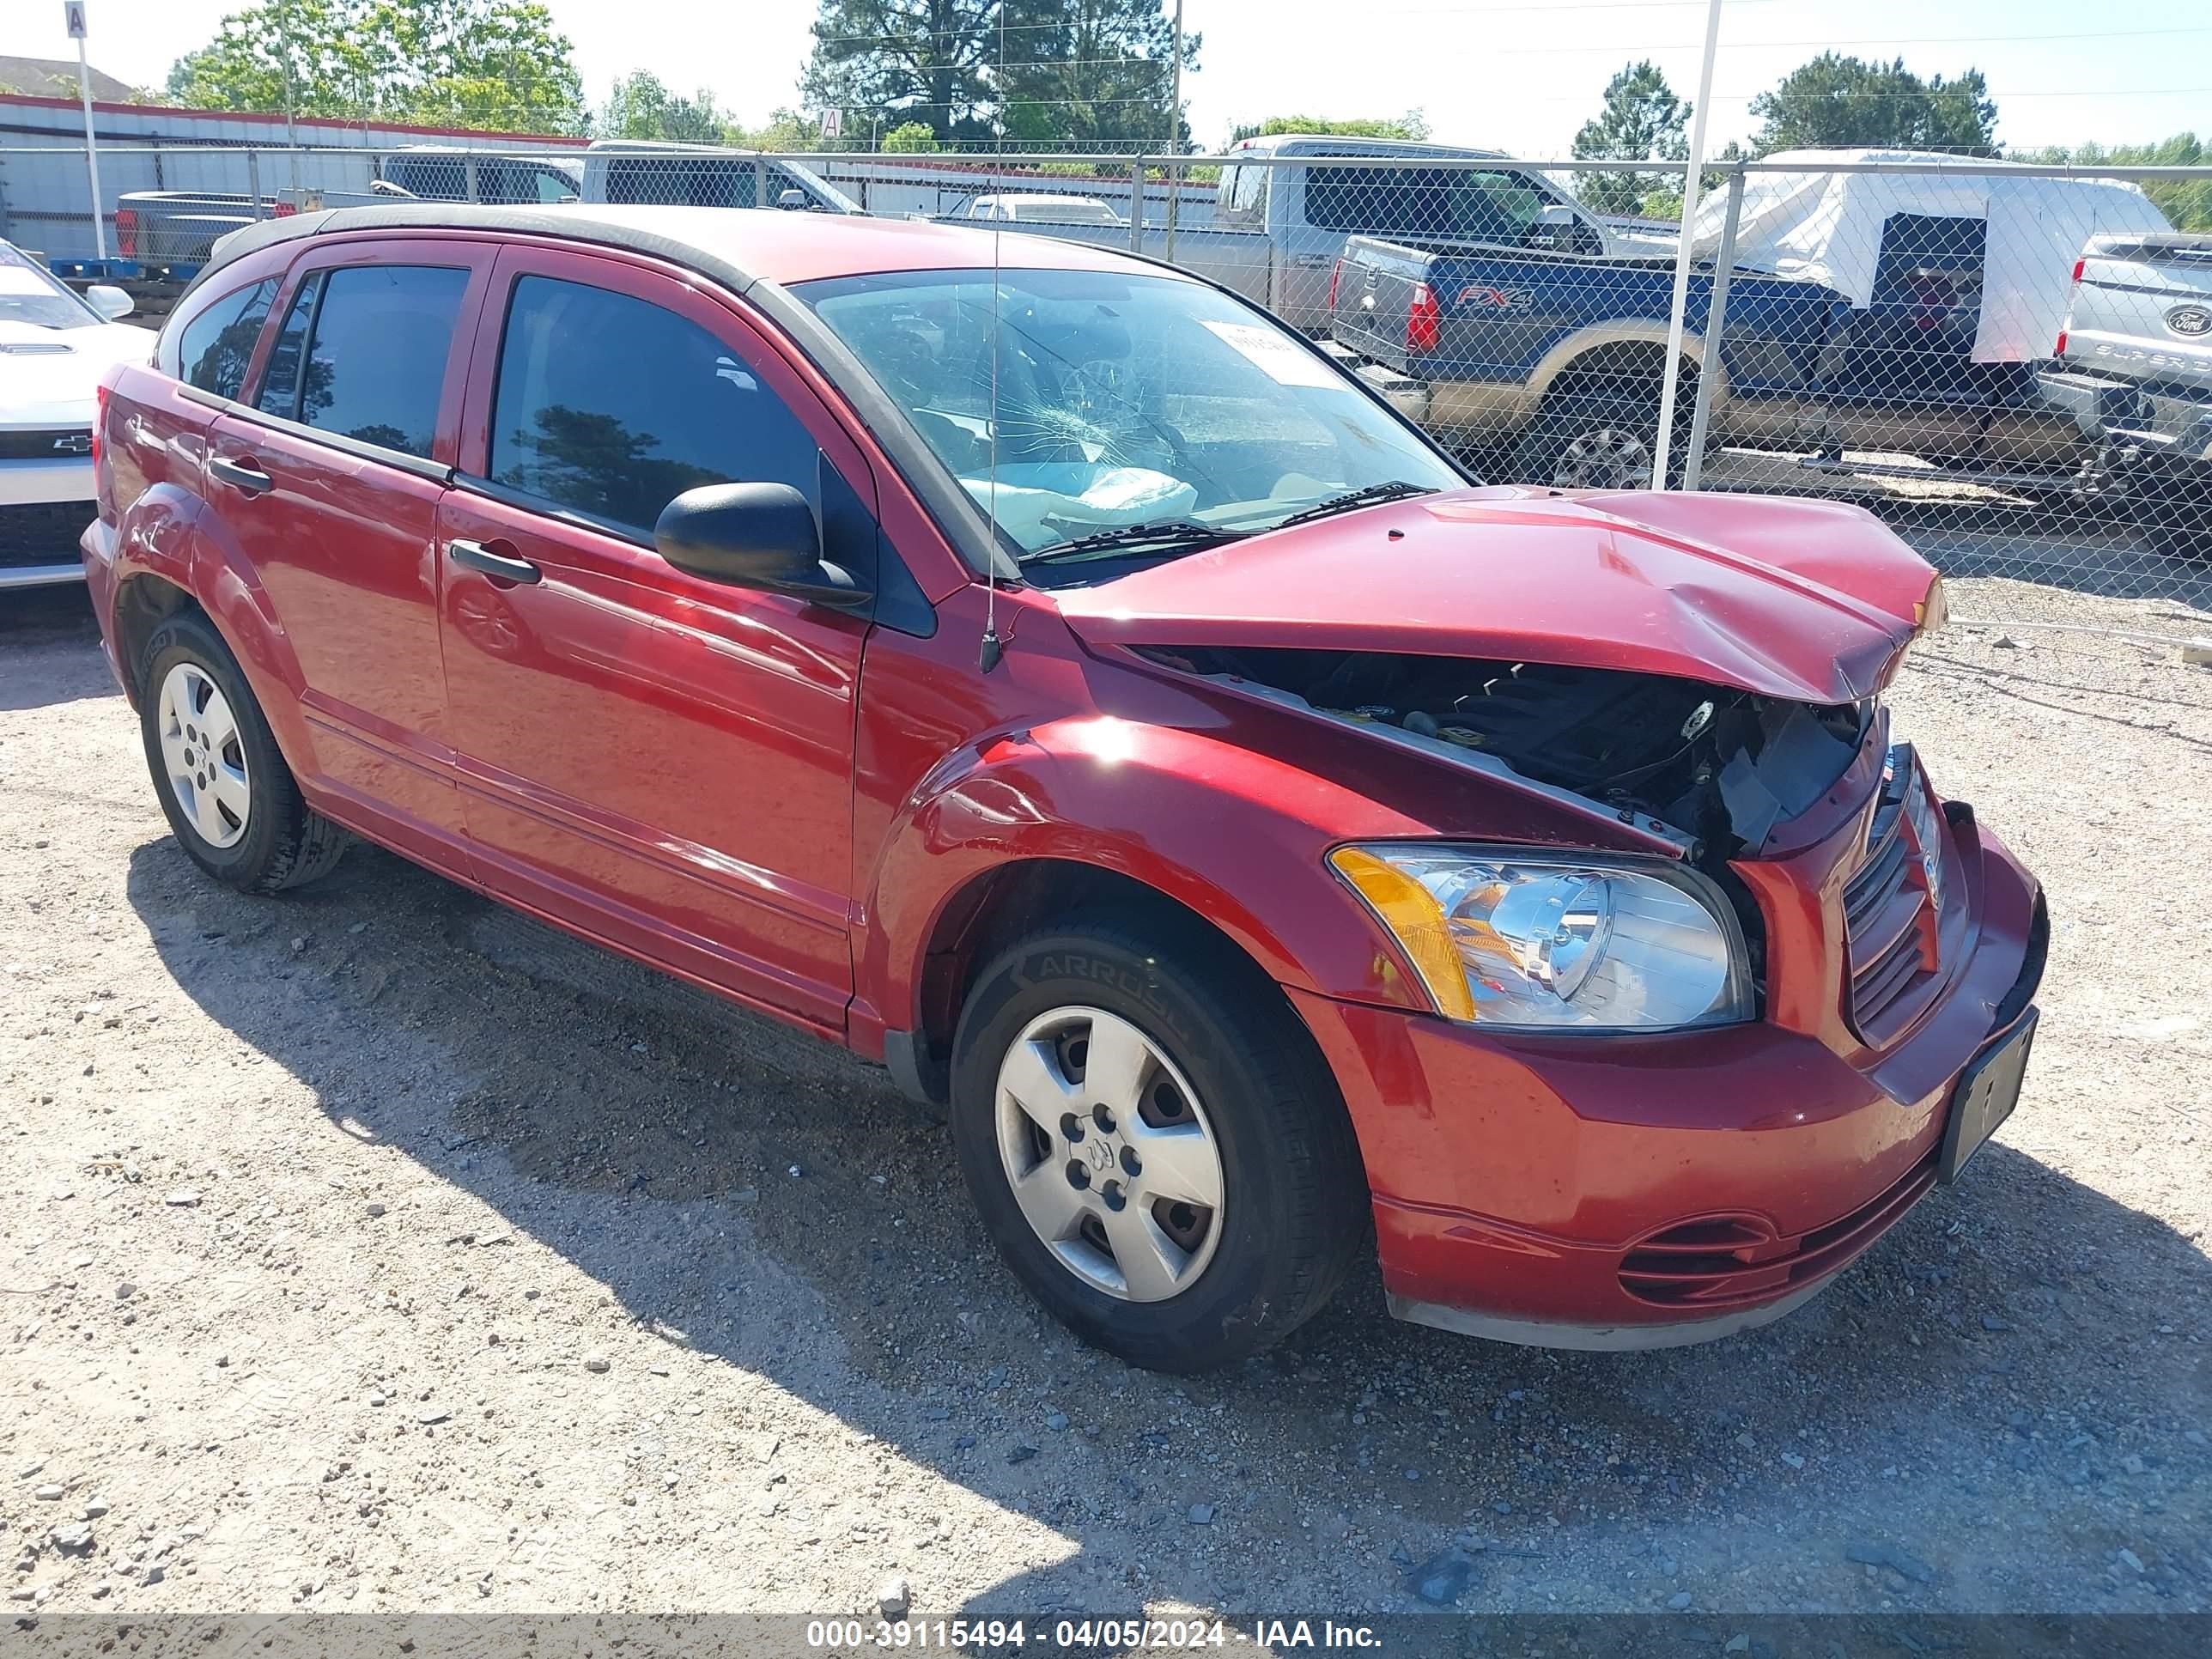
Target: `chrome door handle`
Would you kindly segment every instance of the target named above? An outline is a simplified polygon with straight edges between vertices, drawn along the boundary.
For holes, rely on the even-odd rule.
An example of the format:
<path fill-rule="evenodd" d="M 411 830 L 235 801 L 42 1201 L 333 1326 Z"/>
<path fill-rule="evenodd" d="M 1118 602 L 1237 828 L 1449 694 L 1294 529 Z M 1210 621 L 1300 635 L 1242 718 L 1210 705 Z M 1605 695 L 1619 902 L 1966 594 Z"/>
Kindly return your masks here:
<path fill-rule="evenodd" d="M 458 565 L 494 577 L 526 585 L 538 583 L 542 579 L 541 568 L 527 560 L 495 552 L 489 547 L 472 540 L 453 538 L 447 543 L 447 556 Z"/>
<path fill-rule="evenodd" d="M 206 464 L 210 475 L 251 498 L 273 489 L 274 481 L 270 476 L 251 464 L 212 455 Z"/>

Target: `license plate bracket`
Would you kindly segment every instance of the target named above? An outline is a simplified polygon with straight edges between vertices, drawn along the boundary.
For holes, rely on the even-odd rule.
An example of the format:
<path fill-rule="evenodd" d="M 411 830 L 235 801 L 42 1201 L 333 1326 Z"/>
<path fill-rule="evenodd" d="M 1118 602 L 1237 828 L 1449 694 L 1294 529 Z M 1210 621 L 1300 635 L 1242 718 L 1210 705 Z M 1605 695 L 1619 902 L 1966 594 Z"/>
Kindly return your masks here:
<path fill-rule="evenodd" d="M 2039 1011 L 2032 1006 L 2002 1038 L 1990 1046 L 1971 1061 L 1954 1085 L 1937 1167 L 1937 1180 L 1945 1185 L 1955 1181 L 1975 1154 L 2016 1107 L 2038 1024 Z"/>

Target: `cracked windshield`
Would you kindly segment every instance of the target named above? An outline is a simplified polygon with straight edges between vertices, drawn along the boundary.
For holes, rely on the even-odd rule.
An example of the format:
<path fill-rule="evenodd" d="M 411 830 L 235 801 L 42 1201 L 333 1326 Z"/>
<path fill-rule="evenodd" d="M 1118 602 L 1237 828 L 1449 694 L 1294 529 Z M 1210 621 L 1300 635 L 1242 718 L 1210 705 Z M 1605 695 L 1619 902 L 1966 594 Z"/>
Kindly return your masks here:
<path fill-rule="evenodd" d="M 1464 481 L 1420 439 L 1276 324 L 1213 289 L 1173 278 L 1092 271 L 1003 270 L 995 296 L 989 270 L 882 275 L 805 284 L 797 289 L 901 405 L 926 441 L 1030 562 L 1146 556 L 1215 544 L 1332 505 L 1456 487 Z"/>

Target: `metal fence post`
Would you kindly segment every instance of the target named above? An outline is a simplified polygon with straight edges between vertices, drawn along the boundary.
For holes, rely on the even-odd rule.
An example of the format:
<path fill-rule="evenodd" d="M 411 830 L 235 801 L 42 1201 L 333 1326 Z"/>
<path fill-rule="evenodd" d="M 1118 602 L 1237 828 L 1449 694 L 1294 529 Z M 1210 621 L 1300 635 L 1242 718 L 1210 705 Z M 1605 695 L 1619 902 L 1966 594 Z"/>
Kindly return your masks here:
<path fill-rule="evenodd" d="M 1164 257 L 1171 263 L 1176 258 L 1176 233 L 1181 183 L 1180 171 L 1174 158 L 1170 156 L 1165 169 L 1168 194 L 1165 219 Z"/>
<path fill-rule="evenodd" d="M 258 221 L 264 216 L 260 183 L 258 151 L 250 149 L 246 153 L 250 200 L 252 205 L 252 217 Z"/>
<path fill-rule="evenodd" d="M 1130 216 L 1130 252 L 1141 254 L 1145 209 L 1145 185 L 1146 170 L 1144 158 L 1139 156 L 1132 159 L 1129 165 L 1131 199 Z"/>
<path fill-rule="evenodd" d="M 1740 164 L 1729 174 L 1723 231 L 1717 254 L 1708 315 L 1703 334 L 1704 344 L 1682 485 L 1685 491 L 1699 489 L 1714 383 L 1723 372 L 1724 331 L 1729 289 L 1732 274 L 1744 188 L 1744 173 Z"/>
<path fill-rule="evenodd" d="M 763 154 L 756 152 L 754 158 L 754 166 L 756 192 L 756 207 L 769 207 L 775 205 L 769 198 L 769 179 L 768 167 Z"/>

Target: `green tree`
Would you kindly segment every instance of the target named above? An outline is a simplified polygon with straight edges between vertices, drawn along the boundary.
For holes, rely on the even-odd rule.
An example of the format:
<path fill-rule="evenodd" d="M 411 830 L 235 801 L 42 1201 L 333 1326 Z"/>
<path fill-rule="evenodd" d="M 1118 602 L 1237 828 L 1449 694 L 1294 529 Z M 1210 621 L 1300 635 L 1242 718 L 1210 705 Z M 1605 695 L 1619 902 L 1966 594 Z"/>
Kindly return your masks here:
<path fill-rule="evenodd" d="M 1420 142 L 1429 138 L 1431 131 L 1424 112 L 1417 108 L 1396 118 L 1334 118 L 1302 116 L 1269 118 L 1257 124 L 1238 125 L 1232 131 L 1231 143 L 1260 137 L 1288 134 L 1360 137 Z"/>
<path fill-rule="evenodd" d="M 469 126 L 513 131 L 582 132 L 586 124 L 581 87 L 569 41 L 554 28 L 550 12 L 536 0 L 263 0 L 260 5 L 224 17 L 210 43 L 178 59 L 167 82 L 170 99 L 189 106 Z"/>
<path fill-rule="evenodd" d="M 1680 161 L 1687 157 L 1686 130 L 1692 106 L 1675 95 L 1661 70 L 1649 61 L 1638 61 L 1615 74 L 1606 87 L 1600 114 L 1580 128 L 1572 143 L 1575 158 Z M 1593 211 L 1614 215 L 1640 211 L 1648 196 L 1667 193 L 1670 187 L 1665 177 L 1652 171 L 1580 173 L 1576 187 L 1581 198 Z M 1679 206 L 1680 191 L 1673 191 Z"/>
<path fill-rule="evenodd" d="M 2075 147 L 2054 147 L 2016 154 L 2013 160 L 2051 165 L 2203 167 L 2212 161 L 2212 149 L 2192 131 L 2185 131 L 2153 144 L 2105 146 L 2093 142 Z M 2178 230 L 2212 230 L 2212 177 L 2192 179 L 2150 181 L 2142 185 L 2143 191 Z"/>
<path fill-rule="evenodd" d="M 769 151 L 817 151 L 850 146 L 849 139 L 842 144 L 825 141 L 817 121 L 797 111 L 781 106 L 773 112 L 768 124 L 756 130 L 733 125 L 726 135 L 726 142 L 738 148 Z"/>
<path fill-rule="evenodd" d="M 974 143 L 988 140 L 1101 148 L 1188 141 L 1188 126 L 1169 109 L 1172 98 L 1173 27 L 1163 0 L 819 0 L 812 49 L 800 82 L 801 99 L 811 108 L 843 110 L 848 131 L 885 130 L 920 122 L 942 143 Z M 1200 40 L 1188 35 L 1183 43 L 1185 70 L 1195 68 Z"/>
<path fill-rule="evenodd" d="M 1163 0 L 1006 0 L 1008 30 L 1003 76 L 993 68 L 1000 88 L 1000 120 L 1009 137 L 1024 144 L 1062 144 L 1079 149 L 1182 147 L 1188 143 L 1189 129 L 1182 112 L 1173 111 L 1175 41 L 1173 22 Z M 1196 70 L 1202 39 L 1188 33 L 1182 43 L 1185 75 Z"/>
<path fill-rule="evenodd" d="M 1884 65 L 1830 52 L 1790 72 L 1774 89 L 1754 97 L 1749 112 L 1764 123 L 1752 143 L 1755 155 L 1801 148 L 1867 147 L 1942 151 L 1976 156 L 1996 156 L 1997 109 L 1980 71 L 1970 69 L 1954 79 L 1921 76 L 1906 69 L 1901 58 Z"/>
<path fill-rule="evenodd" d="M 617 82 L 594 125 L 599 137 L 710 143 L 722 143 L 732 123 L 720 109 L 711 90 L 700 87 L 690 99 L 677 94 L 650 72 L 640 69 Z"/>
<path fill-rule="evenodd" d="M 843 110 L 848 126 L 926 125 L 939 141 L 981 140 L 994 137 L 994 89 L 987 71 L 1000 52 L 999 0 L 820 0 L 811 52 L 800 82 L 801 98 L 811 108 Z"/>
<path fill-rule="evenodd" d="M 921 122 L 910 122 L 900 125 L 884 134 L 880 148 L 887 153 L 927 153 L 937 151 L 941 147 L 928 126 Z"/>

